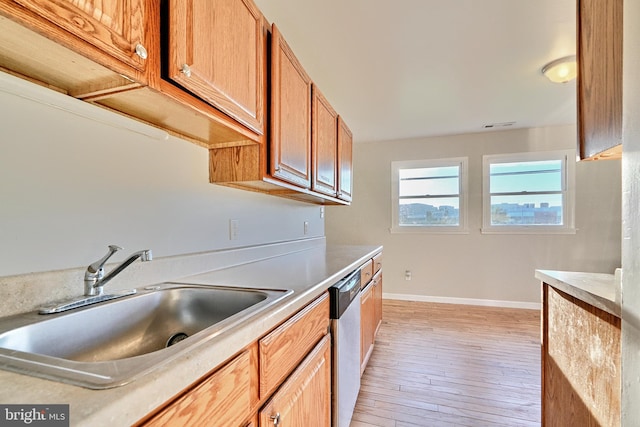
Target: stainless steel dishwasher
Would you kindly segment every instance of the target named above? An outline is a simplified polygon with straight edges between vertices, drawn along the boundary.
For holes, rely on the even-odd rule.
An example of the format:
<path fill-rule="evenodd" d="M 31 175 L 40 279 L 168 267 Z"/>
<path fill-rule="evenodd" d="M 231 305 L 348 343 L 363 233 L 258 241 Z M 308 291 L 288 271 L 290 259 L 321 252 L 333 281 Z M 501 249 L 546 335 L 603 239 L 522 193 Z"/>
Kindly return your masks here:
<path fill-rule="evenodd" d="M 360 387 L 360 291 L 360 270 L 358 269 L 350 274 L 330 288 L 330 302 L 331 328 L 333 344 L 332 365 L 332 427 L 349 427 L 357 399 Z"/>

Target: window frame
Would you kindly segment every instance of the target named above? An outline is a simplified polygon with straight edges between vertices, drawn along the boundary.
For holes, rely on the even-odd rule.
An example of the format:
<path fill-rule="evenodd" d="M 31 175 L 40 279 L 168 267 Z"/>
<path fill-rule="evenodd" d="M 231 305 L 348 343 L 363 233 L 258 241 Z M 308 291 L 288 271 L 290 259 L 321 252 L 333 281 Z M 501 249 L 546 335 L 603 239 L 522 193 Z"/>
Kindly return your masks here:
<path fill-rule="evenodd" d="M 482 224 L 482 234 L 575 234 L 575 162 L 576 155 L 575 150 L 557 150 L 551 151 L 530 152 L 484 155 L 483 159 Z M 563 207 L 563 218 L 562 225 L 491 225 L 490 165 L 498 163 L 511 163 L 541 161 L 550 161 L 553 160 L 562 160 L 562 184 L 561 191 Z"/>
<path fill-rule="evenodd" d="M 468 157 L 457 157 L 453 158 L 429 159 L 396 161 L 391 161 L 391 178 L 392 222 L 390 230 L 391 233 L 421 233 L 444 234 L 468 234 Z M 400 204 L 399 189 L 399 170 L 404 169 L 431 168 L 442 167 L 450 167 L 453 166 L 459 166 L 459 225 L 455 226 L 431 225 L 399 225 L 399 208 Z"/>

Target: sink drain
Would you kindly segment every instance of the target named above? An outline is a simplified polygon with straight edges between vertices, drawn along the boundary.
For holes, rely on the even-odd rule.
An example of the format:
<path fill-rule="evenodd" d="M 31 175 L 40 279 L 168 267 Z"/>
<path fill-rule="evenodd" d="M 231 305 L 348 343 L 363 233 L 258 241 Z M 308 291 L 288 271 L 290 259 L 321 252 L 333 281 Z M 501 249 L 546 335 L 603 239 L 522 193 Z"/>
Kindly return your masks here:
<path fill-rule="evenodd" d="M 166 347 L 169 347 L 180 342 L 185 339 L 189 336 L 185 333 L 180 332 L 173 335 L 167 340 Z"/>

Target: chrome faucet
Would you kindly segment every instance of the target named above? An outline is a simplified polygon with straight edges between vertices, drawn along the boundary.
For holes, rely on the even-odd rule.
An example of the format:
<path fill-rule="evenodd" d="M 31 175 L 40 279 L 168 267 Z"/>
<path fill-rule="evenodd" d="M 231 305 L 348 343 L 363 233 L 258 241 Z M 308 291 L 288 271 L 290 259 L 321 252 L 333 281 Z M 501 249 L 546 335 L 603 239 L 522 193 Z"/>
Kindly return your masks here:
<path fill-rule="evenodd" d="M 129 258 L 124 261 L 105 276 L 104 265 L 113 254 L 122 249 L 120 246 L 110 245 L 108 253 L 102 258 L 89 265 L 85 273 L 84 282 L 85 291 L 83 296 L 77 297 L 43 306 L 39 310 L 39 314 L 51 314 L 78 308 L 135 294 L 137 289 L 116 291 L 108 294 L 104 293 L 104 285 L 112 279 L 139 258 L 143 262 L 152 260 L 152 254 L 151 250 L 144 250 L 133 253 Z"/>
<path fill-rule="evenodd" d="M 102 258 L 89 265 L 85 274 L 84 280 L 85 296 L 96 296 L 104 294 L 103 286 L 107 283 L 131 264 L 138 258 L 143 262 L 152 261 L 152 251 L 148 249 L 139 251 L 134 253 L 119 265 L 112 270 L 109 274 L 105 276 L 104 265 L 113 254 L 122 249 L 121 247 L 114 245 L 109 245 L 109 252 Z"/>

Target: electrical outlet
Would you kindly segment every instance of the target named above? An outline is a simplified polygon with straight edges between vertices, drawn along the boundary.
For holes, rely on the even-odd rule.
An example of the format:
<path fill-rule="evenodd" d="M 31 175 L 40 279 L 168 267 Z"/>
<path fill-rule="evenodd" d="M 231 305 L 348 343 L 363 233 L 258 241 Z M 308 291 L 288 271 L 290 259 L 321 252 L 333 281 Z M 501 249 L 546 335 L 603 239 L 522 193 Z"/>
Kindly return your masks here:
<path fill-rule="evenodd" d="M 304 221 L 304 235 L 307 235 L 309 231 L 309 223 L 308 221 Z"/>
<path fill-rule="evenodd" d="M 229 222 L 229 239 L 231 240 L 235 240 L 238 238 L 239 226 L 239 221 L 235 219 L 230 219 Z"/>
<path fill-rule="evenodd" d="M 408 281 L 412 280 L 412 274 L 411 270 L 405 270 L 405 280 Z"/>
<path fill-rule="evenodd" d="M 320 217 L 321 219 L 324 218 L 325 211 L 325 207 L 323 206 L 321 206 L 320 209 Z"/>

